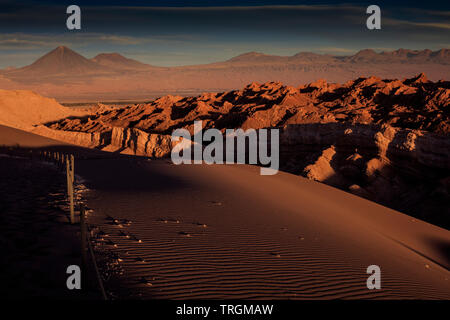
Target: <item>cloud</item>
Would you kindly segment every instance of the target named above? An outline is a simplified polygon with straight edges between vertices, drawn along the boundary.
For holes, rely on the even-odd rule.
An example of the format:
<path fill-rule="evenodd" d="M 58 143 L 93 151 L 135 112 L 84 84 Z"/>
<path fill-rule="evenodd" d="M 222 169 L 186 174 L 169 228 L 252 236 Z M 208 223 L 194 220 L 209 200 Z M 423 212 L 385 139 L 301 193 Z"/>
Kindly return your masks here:
<path fill-rule="evenodd" d="M 140 44 L 146 42 L 146 40 L 145 39 L 126 36 L 108 35 L 102 35 L 92 34 L 94 35 L 89 35 L 91 36 L 91 40 L 93 39 L 106 42 L 109 43 L 125 45 L 133 45 Z"/>
<path fill-rule="evenodd" d="M 16 33 L 11 33 L 7 34 L 0 34 L 0 49 L 7 49 L 11 50 L 18 49 L 44 49 L 62 45 L 77 47 L 83 47 L 92 44 L 96 44 L 100 42 L 104 44 L 121 45 L 135 45 L 149 42 L 151 39 L 128 36 L 94 33 L 79 33 L 75 34 L 71 33 L 55 34 L 38 34 Z"/>
<path fill-rule="evenodd" d="M 178 35 L 174 34 L 166 35 L 156 35 L 135 37 L 135 36 L 122 35 L 99 33 L 87 33 L 83 32 L 73 33 L 66 32 L 61 34 L 41 33 L 37 34 L 27 33 L 0 33 L 0 49 L 7 49 L 11 50 L 18 49 L 43 49 L 50 48 L 61 45 L 77 48 L 86 47 L 92 45 L 104 45 L 131 46 L 147 44 L 176 43 L 193 42 L 198 41 L 203 37 L 191 35 Z"/>
<path fill-rule="evenodd" d="M 0 14 L 0 65 L 5 63 L 24 64 L 25 60 L 2 61 L 5 54 L 34 52 L 37 57 L 60 45 L 65 45 L 87 56 L 103 52 L 133 52 L 134 56 L 149 63 L 170 65 L 189 64 L 224 60 L 243 52 L 256 51 L 279 55 L 291 55 L 300 51 L 309 51 L 339 55 L 352 54 L 361 49 L 368 48 L 389 51 L 401 47 L 418 49 L 429 48 L 434 50 L 448 45 L 446 40 L 450 34 L 449 11 L 427 10 L 416 8 L 382 6 L 382 30 L 367 31 L 365 6 L 328 4 L 323 5 L 207 7 L 174 8 L 154 7 L 87 6 L 82 8 L 82 31 L 68 32 L 65 26 L 66 11 L 59 6 L 51 6 L 44 1 L 42 6 L 32 6 L 16 5 Z"/>
<path fill-rule="evenodd" d="M 21 48 L 21 49 L 28 48 L 37 48 L 45 45 L 46 47 L 48 44 L 48 42 L 29 39 L 21 38 L 16 36 L 14 37 L 8 37 L 8 35 L 0 35 L 0 48 L 6 49 L 10 49 Z"/>
<path fill-rule="evenodd" d="M 155 7 L 149 6 L 145 7 L 127 6 L 121 6 L 120 9 L 134 11 L 203 11 L 226 11 L 267 10 L 279 9 L 284 10 L 292 10 L 315 11 L 342 10 L 347 10 L 345 11 L 354 10 L 361 10 L 361 7 L 346 4 L 344 5 L 270 5 L 248 6 L 210 6 L 198 7 L 194 6 L 190 7 Z M 106 7 L 102 6 L 97 8 L 116 10 L 119 7 L 112 6 Z"/>
<path fill-rule="evenodd" d="M 391 18 L 382 18 L 382 25 L 386 25 L 396 27 L 394 26 L 419 27 L 431 28 L 444 29 L 450 29 L 450 24 L 445 22 L 446 21 L 425 22 L 411 21 L 399 19 Z"/>
<path fill-rule="evenodd" d="M 448 23 L 442 23 L 424 22 L 421 23 L 417 22 L 411 22 L 410 24 L 418 26 L 428 27 L 442 29 L 450 29 L 450 24 Z"/>

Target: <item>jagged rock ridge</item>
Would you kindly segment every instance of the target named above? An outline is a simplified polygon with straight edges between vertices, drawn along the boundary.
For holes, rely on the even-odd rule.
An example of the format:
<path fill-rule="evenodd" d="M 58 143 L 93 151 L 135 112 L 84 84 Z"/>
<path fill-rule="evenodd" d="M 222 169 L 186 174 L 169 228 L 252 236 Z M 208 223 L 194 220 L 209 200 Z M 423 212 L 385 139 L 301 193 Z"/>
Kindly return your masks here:
<path fill-rule="evenodd" d="M 450 128 L 449 111 L 450 81 L 429 82 L 423 73 L 413 78 L 401 80 L 383 80 L 375 77 L 361 78 L 342 84 L 331 84 L 323 80 L 298 87 L 293 87 L 274 82 L 261 84 L 253 83 L 240 90 L 217 93 L 207 93 L 194 97 L 166 96 L 145 104 L 138 104 L 116 109 L 102 109 L 97 113 L 90 116 L 72 118 L 50 123 L 41 131 L 50 130 L 56 139 L 58 134 L 75 136 L 86 135 L 86 145 L 148 156 L 169 156 L 171 148 L 170 135 L 175 128 L 185 128 L 193 132 L 193 120 L 202 120 L 205 128 L 255 128 L 280 127 L 280 169 L 334 186 L 380 203 L 445 226 L 450 226 L 448 205 L 450 198 Z"/>

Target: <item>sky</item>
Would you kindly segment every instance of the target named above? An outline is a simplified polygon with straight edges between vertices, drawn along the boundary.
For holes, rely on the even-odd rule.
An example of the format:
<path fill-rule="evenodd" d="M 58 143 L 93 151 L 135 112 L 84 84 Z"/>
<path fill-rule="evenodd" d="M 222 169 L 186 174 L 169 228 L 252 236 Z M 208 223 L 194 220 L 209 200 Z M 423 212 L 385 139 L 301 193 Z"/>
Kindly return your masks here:
<path fill-rule="evenodd" d="M 394 1 L 360 1 L 356 2 L 320 1 L 270 1 L 202 0 L 186 2 L 177 0 L 155 1 L 101 1 L 67 1 L 25 0 L 20 2 L 0 0 L 0 68 L 12 66 L 18 67 L 30 64 L 39 57 L 60 45 L 65 45 L 89 58 L 103 52 L 116 52 L 149 64 L 161 66 L 170 66 L 200 64 L 226 60 L 243 53 L 253 51 L 277 55 L 291 55 L 304 51 L 336 55 L 349 55 L 367 47 L 378 51 L 392 51 L 400 48 L 437 50 L 443 48 L 450 48 L 450 1 Z M 81 30 L 69 31 L 66 26 L 66 6 L 77 3 L 81 9 Z M 372 3 L 381 7 L 381 30 L 368 30 L 366 26 L 366 7 Z"/>

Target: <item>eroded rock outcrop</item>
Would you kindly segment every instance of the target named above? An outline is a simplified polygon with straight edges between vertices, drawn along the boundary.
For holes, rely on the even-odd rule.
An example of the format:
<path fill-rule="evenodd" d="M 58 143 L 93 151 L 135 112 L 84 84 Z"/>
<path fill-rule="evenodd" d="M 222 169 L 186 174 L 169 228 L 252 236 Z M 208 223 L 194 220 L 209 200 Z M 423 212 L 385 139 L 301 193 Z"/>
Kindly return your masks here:
<path fill-rule="evenodd" d="M 385 205 L 444 226 L 450 226 L 448 203 L 450 199 L 449 177 L 450 171 L 450 139 L 446 136 L 419 130 L 396 128 L 385 125 L 374 125 L 329 123 L 331 124 L 289 125 L 280 134 L 281 145 L 280 149 L 282 169 L 334 186 Z"/>
<path fill-rule="evenodd" d="M 108 151 L 119 152 L 130 154 L 153 157 L 164 157 L 170 155 L 171 150 L 175 144 L 171 142 L 171 135 L 150 134 L 138 129 L 128 128 L 113 127 L 109 130 L 98 132 L 90 132 L 70 131 L 56 130 L 43 126 L 38 126 L 31 131 L 34 133 L 62 141 L 90 148 L 96 148 Z"/>
<path fill-rule="evenodd" d="M 323 80 L 297 87 L 285 86 L 277 81 L 261 84 L 253 83 L 240 90 L 218 93 L 209 93 L 194 97 L 167 96 L 146 104 L 137 104 L 110 110 L 101 110 L 88 118 L 55 123 L 51 127 L 55 129 L 77 131 L 88 131 L 95 126 L 102 126 L 136 128 L 150 133 L 171 134 L 173 129 L 190 126 L 195 119 L 207 122 L 206 127 L 225 128 L 245 128 L 280 127 L 287 124 L 326 123 L 334 123 L 387 124 L 394 127 L 425 130 L 447 135 L 450 131 L 450 116 L 448 110 L 450 102 L 450 81 L 429 82 L 424 74 L 411 79 L 399 80 L 382 80 L 376 77 L 362 78 L 342 84 L 330 84 Z M 102 130 L 96 127 L 95 131 Z"/>
<path fill-rule="evenodd" d="M 376 77 L 362 78 L 342 84 L 331 84 L 323 80 L 295 88 L 275 82 L 261 84 L 253 83 L 240 90 L 218 93 L 206 93 L 196 97 L 166 96 L 146 104 L 137 104 L 115 109 L 101 108 L 93 115 L 67 119 L 47 124 L 47 128 L 38 130 L 50 130 L 53 137 L 77 144 L 146 156 L 161 157 L 169 155 L 172 147 L 170 136 L 174 129 L 185 128 L 193 133 L 193 120 L 202 120 L 205 128 L 216 128 L 223 131 L 228 128 L 258 129 L 269 127 L 280 128 L 280 165 L 283 170 L 331 185 L 405 212 L 445 225 L 450 226 L 450 214 L 448 204 L 450 200 L 449 182 L 450 164 L 450 116 L 449 112 L 450 96 L 450 81 L 429 82 L 423 73 L 413 78 L 402 80 L 382 80 Z"/>

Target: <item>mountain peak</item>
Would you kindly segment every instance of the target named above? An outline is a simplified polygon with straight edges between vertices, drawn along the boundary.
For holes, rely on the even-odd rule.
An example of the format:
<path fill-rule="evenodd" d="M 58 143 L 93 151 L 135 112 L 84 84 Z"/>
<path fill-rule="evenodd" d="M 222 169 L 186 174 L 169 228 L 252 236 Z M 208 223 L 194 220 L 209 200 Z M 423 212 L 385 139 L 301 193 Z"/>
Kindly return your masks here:
<path fill-rule="evenodd" d="M 76 52 L 65 46 L 59 46 L 37 60 L 32 64 L 21 69 L 26 72 L 50 75 L 59 74 L 74 74 L 72 75 L 90 73 L 94 71 L 100 71 L 99 66 Z"/>
<path fill-rule="evenodd" d="M 378 54 L 372 49 L 364 49 L 359 51 L 354 55 L 357 57 L 370 57 L 375 56 Z"/>
<path fill-rule="evenodd" d="M 244 57 L 243 56 L 249 57 L 260 56 L 265 56 L 266 54 L 260 52 L 252 51 L 250 52 L 244 53 L 238 56 Z"/>
<path fill-rule="evenodd" d="M 59 46 L 57 47 L 48 53 L 48 54 L 53 53 L 62 53 L 60 54 L 67 53 L 76 53 L 76 52 L 65 46 Z"/>
<path fill-rule="evenodd" d="M 116 68 L 131 69 L 149 68 L 149 65 L 140 62 L 132 59 L 127 58 L 120 54 L 115 52 L 113 53 L 103 53 L 99 54 L 90 60 L 100 65 L 105 66 Z"/>
<path fill-rule="evenodd" d="M 253 52 L 249 52 L 241 54 L 230 59 L 227 61 L 234 61 L 232 62 L 239 61 L 246 61 L 257 58 L 264 57 L 270 57 L 270 56 L 263 53 L 252 51 Z"/>
<path fill-rule="evenodd" d="M 125 57 L 118 53 L 114 52 L 110 53 L 101 53 L 95 56 L 93 59 L 126 59 Z"/>

